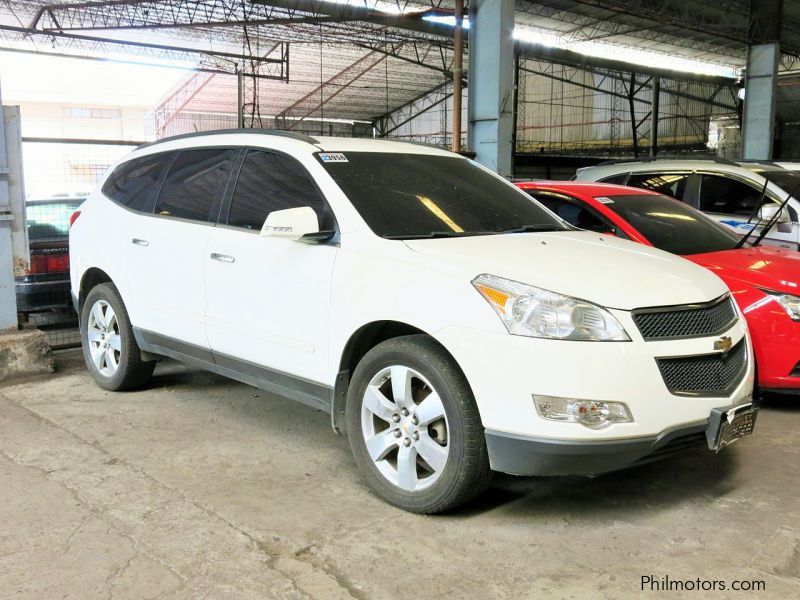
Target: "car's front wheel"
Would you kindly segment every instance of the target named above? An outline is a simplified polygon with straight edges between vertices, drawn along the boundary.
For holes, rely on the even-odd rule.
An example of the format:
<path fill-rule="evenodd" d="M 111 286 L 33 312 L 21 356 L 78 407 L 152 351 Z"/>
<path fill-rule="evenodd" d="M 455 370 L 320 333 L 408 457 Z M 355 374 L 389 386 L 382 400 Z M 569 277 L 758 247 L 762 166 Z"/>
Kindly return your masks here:
<path fill-rule="evenodd" d="M 128 313 L 116 287 L 109 282 L 92 288 L 85 301 L 81 313 L 80 323 L 84 358 L 88 369 L 100 387 L 113 391 L 128 390 L 144 384 L 151 376 L 155 365 L 155 361 L 143 361 L 134 336 Z"/>
<path fill-rule="evenodd" d="M 389 340 L 378 345 L 368 352 L 355 369 L 348 393 L 347 416 L 347 432 L 353 454 L 370 487 L 388 502 L 406 510 L 423 513 L 435 513 L 445 511 L 465 502 L 483 490 L 490 481 L 491 474 L 480 416 L 468 383 L 452 357 L 429 336 L 413 335 Z"/>

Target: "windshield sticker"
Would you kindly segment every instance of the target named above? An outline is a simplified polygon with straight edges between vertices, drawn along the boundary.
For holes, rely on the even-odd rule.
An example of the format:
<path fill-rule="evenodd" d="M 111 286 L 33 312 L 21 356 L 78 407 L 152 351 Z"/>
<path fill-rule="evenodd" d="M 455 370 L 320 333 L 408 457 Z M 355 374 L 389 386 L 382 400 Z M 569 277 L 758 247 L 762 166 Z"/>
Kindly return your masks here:
<path fill-rule="evenodd" d="M 721 220 L 720 222 L 734 229 L 738 229 L 746 231 L 749 231 L 755 228 L 755 224 L 740 221 L 730 220 Z"/>
<path fill-rule="evenodd" d="M 322 162 L 330 163 L 332 162 L 345 163 L 349 162 L 345 155 L 341 153 L 320 153 L 319 156 Z"/>
<path fill-rule="evenodd" d="M 603 204 L 613 204 L 614 202 L 611 198 L 607 197 L 596 197 L 595 199 L 599 202 Z"/>

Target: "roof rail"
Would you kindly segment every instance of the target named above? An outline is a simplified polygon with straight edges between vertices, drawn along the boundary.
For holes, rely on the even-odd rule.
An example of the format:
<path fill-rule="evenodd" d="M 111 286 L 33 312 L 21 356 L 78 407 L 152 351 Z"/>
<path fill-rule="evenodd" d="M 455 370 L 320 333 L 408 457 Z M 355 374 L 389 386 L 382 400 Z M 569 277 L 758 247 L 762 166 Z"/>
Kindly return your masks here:
<path fill-rule="evenodd" d="M 614 159 L 600 163 L 595 166 L 603 166 L 630 163 L 647 163 L 651 162 L 673 160 L 677 161 L 686 160 L 707 161 L 730 166 L 739 166 L 736 162 L 726 158 L 711 156 L 701 156 L 679 155 L 668 156 L 646 157 L 642 158 Z"/>
<path fill-rule="evenodd" d="M 230 134 L 256 134 L 277 136 L 290 138 L 316 145 L 320 142 L 311 136 L 284 130 L 268 129 L 241 128 L 229 129 L 202 131 L 181 134 L 164 138 L 138 146 L 137 149 L 145 148 L 167 142 L 197 137 Z"/>
<path fill-rule="evenodd" d="M 778 162 L 774 160 L 760 159 L 742 159 L 738 162 L 742 163 L 749 164 L 763 165 L 773 167 L 777 169 L 786 169 L 782 165 L 778 164 Z M 784 161 L 787 162 L 792 162 L 790 161 Z"/>

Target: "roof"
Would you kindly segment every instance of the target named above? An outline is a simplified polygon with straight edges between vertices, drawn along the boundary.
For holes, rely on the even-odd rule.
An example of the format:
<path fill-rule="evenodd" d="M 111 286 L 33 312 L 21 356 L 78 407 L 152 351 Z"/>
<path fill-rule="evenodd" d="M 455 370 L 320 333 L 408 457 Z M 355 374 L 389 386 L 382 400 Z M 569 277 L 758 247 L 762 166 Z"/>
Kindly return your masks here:
<path fill-rule="evenodd" d="M 697 170 L 714 171 L 722 173 L 738 173 L 742 175 L 757 176 L 759 172 L 778 172 L 787 170 L 779 165 L 759 162 L 743 162 L 722 161 L 706 159 L 690 158 L 686 159 L 660 159 L 649 161 L 624 161 L 605 163 L 595 166 L 578 169 L 577 174 L 578 179 L 587 180 L 631 172 L 658 172 Z"/>
<path fill-rule="evenodd" d="M 139 146 L 136 150 L 163 149 L 179 149 L 185 147 L 197 147 L 211 144 L 220 145 L 246 146 L 258 142 L 250 141 L 257 138 L 297 142 L 311 146 L 317 151 L 336 152 L 377 152 L 436 155 L 458 157 L 456 154 L 425 144 L 382 139 L 322 136 L 314 137 L 298 133 L 279 130 L 259 129 L 228 129 L 222 130 L 196 132 L 169 137 Z"/>
<path fill-rule="evenodd" d="M 611 184 L 593 182 L 559 181 L 537 181 L 533 182 L 522 182 L 515 184 L 522 189 L 529 190 L 548 190 L 561 191 L 565 193 L 571 193 L 587 195 L 593 197 L 599 196 L 620 195 L 634 195 L 638 196 L 647 195 L 661 195 L 650 190 L 643 189 Z"/>

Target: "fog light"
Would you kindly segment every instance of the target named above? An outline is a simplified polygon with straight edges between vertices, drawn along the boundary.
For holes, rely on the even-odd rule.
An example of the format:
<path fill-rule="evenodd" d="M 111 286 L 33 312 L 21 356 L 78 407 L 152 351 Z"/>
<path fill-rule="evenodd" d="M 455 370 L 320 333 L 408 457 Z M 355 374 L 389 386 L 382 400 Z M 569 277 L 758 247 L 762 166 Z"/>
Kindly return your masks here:
<path fill-rule="evenodd" d="M 619 402 L 585 400 L 535 395 L 533 397 L 537 412 L 541 418 L 550 420 L 571 423 L 578 423 L 590 429 L 603 429 L 613 423 L 620 423 L 633 422 L 633 418 L 626 404 Z"/>

